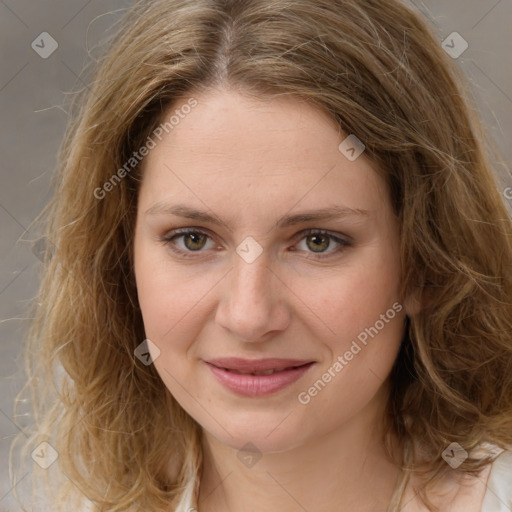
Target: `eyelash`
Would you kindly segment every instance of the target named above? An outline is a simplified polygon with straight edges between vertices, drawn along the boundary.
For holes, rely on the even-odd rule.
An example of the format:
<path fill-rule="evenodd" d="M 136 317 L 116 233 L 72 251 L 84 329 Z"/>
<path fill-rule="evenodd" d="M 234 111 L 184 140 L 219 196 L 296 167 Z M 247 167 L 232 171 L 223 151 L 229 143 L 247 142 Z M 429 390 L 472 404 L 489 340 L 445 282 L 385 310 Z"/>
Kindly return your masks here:
<path fill-rule="evenodd" d="M 298 242 L 311 235 L 324 235 L 340 245 L 327 253 L 311 253 L 314 259 L 326 259 L 340 253 L 345 249 L 352 246 L 352 244 L 349 240 L 343 239 L 335 235 L 328 231 L 320 229 L 309 229 L 303 231 L 297 235 Z M 205 251 L 201 250 L 194 251 L 177 249 L 173 240 L 188 234 L 199 234 L 204 235 L 211 239 L 210 235 L 201 229 L 195 228 L 183 228 L 172 231 L 160 238 L 160 242 L 165 246 L 169 247 L 169 249 L 185 258 L 194 258 L 193 253 L 200 253 Z"/>

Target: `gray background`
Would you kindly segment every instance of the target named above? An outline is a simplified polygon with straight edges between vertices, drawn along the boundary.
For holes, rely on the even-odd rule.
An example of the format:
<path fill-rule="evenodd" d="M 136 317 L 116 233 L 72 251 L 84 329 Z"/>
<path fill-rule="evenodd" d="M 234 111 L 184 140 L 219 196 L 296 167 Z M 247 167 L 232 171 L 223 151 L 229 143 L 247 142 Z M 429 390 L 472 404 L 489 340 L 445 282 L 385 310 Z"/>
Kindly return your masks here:
<path fill-rule="evenodd" d="M 55 164 L 56 153 L 68 119 L 65 99 L 70 92 L 87 85 L 87 79 L 80 74 L 84 64 L 98 51 L 95 47 L 102 38 L 110 32 L 112 25 L 133 2 L 129 0 L 81 0 L 55 1 L 0 0 L 0 37 L 1 55 L 0 78 L 0 119 L 2 124 L 0 176 L 0 494 L 0 511 L 18 510 L 12 495 L 8 474 L 7 454 L 12 437 L 30 420 L 28 416 L 13 417 L 13 399 L 23 382 L 22 362 L 20 356 L 24 333 L 28 323 L 27 304 L 36 293 L 39 264 L 30 243 L 38 234 L 27 228 L 51 196 L 50 178 Z M 500 187 L 511 187 L 512 137 L 512 35 L 510 28 L 512 17 L 512 0 L 414 0 L 414 4 L 428 17 L 435 26 L 440 43 L 455 30 L 469 43 L 469 47 L 457 61 L 471 81 L 479 112 L 505 161 L 498 166 Z M 30 45 L 42 32 L 48 32 L 58 43 L 58 49 L 49 57 L 43 60 Z M 20 491 L 31 478 L 27 478 L 18 485 Z"/>

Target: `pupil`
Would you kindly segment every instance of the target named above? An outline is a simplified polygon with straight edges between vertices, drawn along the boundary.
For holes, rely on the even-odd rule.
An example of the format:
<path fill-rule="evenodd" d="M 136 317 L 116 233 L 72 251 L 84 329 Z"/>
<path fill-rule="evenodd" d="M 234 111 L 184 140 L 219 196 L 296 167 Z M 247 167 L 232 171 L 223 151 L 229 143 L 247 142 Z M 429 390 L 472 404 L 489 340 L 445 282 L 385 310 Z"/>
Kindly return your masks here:
<path fill-rule="evenodd" d="M 315 252 L 321 252 L 321 250 L 325 250 L 328 246 L 329 242 L 327 237 L 323 235 L 312 235 L 308 238 L 311 240 L 314 240 L 314 245 L 311 249 Z M 325 242 L 322 244 L 317 244 L 318 240 L 322 240 Z"/>
<path fill-rule="evenodd" d="M 185 244 L 189 250 L 196 250 L 202 248 L 204 244 L 201 244 L 201 241 L 204 242 L 205 235 L 203 235 L 199 233 L 190 233 L 192 234 L 188 234 L 185 238 Z M 192 244 L 188 243 L 191 239 L 192 240 Z M 199 247 L 195 246 L 195 244 L 199 244 Z"/>

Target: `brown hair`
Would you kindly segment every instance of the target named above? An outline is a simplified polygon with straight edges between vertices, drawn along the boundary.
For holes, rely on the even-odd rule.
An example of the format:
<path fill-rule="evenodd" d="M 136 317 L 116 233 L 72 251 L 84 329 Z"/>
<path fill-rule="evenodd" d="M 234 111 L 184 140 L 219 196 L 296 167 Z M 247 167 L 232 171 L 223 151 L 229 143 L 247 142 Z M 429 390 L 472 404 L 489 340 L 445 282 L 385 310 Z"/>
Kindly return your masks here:
<path fill-rule="evenodd" d="M 457 442 L 468 452 L 484 441 L 506 448 L 512 444 L 512 225 L 483 144 L 485 138 L 473 111 L 464 80 L 421 16 L 395 0 L 158 0 L 138 2 L 126 15 L 88 90 L 83 93 L 62 146 L 54 198 L 47 208 L 47 241 L 55 250 L 48 251 L 27 353 L 38 426 L 27 447 L 47 439 L 57 450 L 63 478 L 59 498 L 75 497 L 78 505 L 85 495 L 102 510 L 123 511 L 137 505 L 148 510 L 183 509 L 197 487 L 201 463 L 198 425 L 169 394 L 153 366 L 144 366 L 133 353 L 145 337 L 133 274 L 132 245 L 138 186 L 143 165 L 134 161 L 126 168 L 135 151 L 147 143 L 167 108 L 211 87 L 229 87 L 258 98 L 288 96 L 308 101 L 331 117 L 342 133 L 356 134 L 387 183 L 401 232 L 402 296 L 419 290 L 425 302 L 422 311 L 408 319 L 408 328 L 392 373 L 385 443 L 393 431 L 403 445 L 412 447 L 412 470 L 423 473 L 432 485 L 451 470 L 440 455 L 449 443 Z M 455 471 L 475 474 L 492 459 L 470 455 Z M 179 469 L 170 479 L 166 467 L 169 454 Z M 428 504 L 428 487 L 421 494 Z"/>

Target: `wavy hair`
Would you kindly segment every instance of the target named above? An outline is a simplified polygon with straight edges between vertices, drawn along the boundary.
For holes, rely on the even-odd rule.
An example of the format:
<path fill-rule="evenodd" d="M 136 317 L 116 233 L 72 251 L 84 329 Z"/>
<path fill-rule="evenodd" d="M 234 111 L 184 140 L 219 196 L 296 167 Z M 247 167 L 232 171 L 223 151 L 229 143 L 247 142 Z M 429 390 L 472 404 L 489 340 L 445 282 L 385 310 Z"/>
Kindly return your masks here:
<path fill-rule="evenodd" d="M 258 98 L 291 97 L 306 101 L 327 114 L 343 134 L 355 134 L 366 145 L 365 153 L 385 179 L 399 224 L 403 296 L 420 292 L 423 308 L 407 319 L 406 333 L 391 375 L 392 389 L 387 408 L 384 442 L 391 458 L 391 434 L 410 449 L 410 461 L 403 451 L 395 463 L 425 477 L 427 483 L 419 493 L 429 508 L 428 490 L 451 469 L 440 455 L 449 443 L 456 442 L 469 452 L 486 441 L 505 449 L 512 446 L 512 223 L 491 164 L 489 143 L 476 115 L 469 90 L 461 71 L 443 51 L 427 21 L 397 0 L 142 0 L 129 10 L 95 68 L 94 80 L 73 105 L 71 121 L 61 147 L 53 199 L 43 213 L 48 248 L 27 346 L 27 367 L 36 420 L 25 454 L 45 439 L 56 449 L 60 459 L 45 473 L 60 484 L 53 502 L 66 510 L 85 505 L 85 496 L 102 511 L 118 512 L 136 509 L 185 511 L 199 484 L 201 470 L 200 427 L 171 396 L 153 366 L 145 366 L 133 354 L 145 336 L 134 280 L 132 247 L 138 190 L 144 161 L 131 161 L 160 123 L 168 108 L 214 87 L 227 87 Z M 455 471 L 475 475 L 491 461 L 490 455 L 470 455 Z"/>

